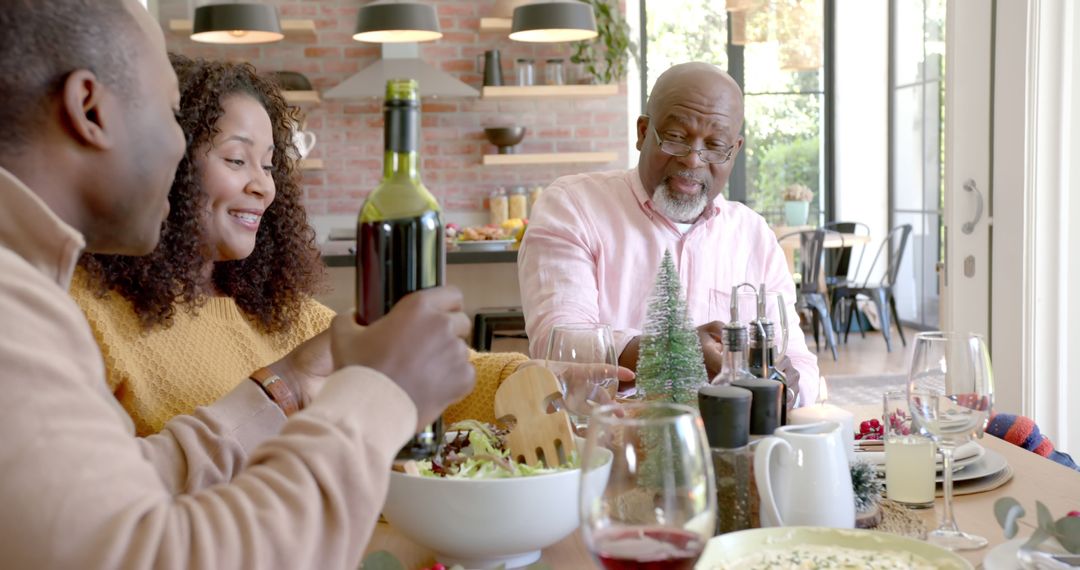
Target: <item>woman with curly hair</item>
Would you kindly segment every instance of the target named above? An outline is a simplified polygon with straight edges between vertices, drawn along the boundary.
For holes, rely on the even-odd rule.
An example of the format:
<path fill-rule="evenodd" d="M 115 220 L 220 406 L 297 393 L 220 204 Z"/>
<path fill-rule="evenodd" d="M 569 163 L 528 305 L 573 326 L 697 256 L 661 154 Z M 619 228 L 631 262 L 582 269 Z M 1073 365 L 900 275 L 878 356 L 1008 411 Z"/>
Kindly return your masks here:
<path fill-rule="evenodd" d="M 238 379 L 288 353 L 296 346 L 326 329 L 335 313 L 311 298 L 323 275 L 314 233 L 307 221 L 291 138 L 291 126 L 298 118 L 273 84 L 257 75 L 251 65 L 195 60 L 175 55 L 170 58 L 179 81 L 181 103 L 178 119 L 187 139 L 186 153 L 178 166 L 169 197 L 170 209 L 158 248 L 149 256 L 83 255 L 71 292 L 86 314 L 104 354 L 109 386 L 135 421 L 138 435 L 156 433 L 174 415 L 191 413 L 195 407 L 213 402 L 233 389 Z"/>
<path fill-rule="evenodd" d="M 251 65 L 197 60 L 171 55 L 181 94 L 178 120 L 187 138 L 187 150 L 177 169 L 169 198 L 170 209 L 158 247 L 150 256 L 83 255 L 70 292 L 85 313 L 104 356 L 108 385 L 135 423 L 138 436 L 158 433 L 169 419 L 215 401 L 236 387 L 237 380 L 301 347 L 302 376 L 313 379 L 330 373 L 332 367 L 327 333 L 334 312 L 311 298 L 324 276 L 319 253 L 301 201 L 297 158 L 292 147 L 292 126 L 299 118 L 272 82 L 259 76 Z M 494 390 L 528 358 L 518 353 L 472 353 L 471 360 L 477 372 L 477 387 L 469 397 L 446 410 L 447 421 L 470 418 L 493 422 Z"/>

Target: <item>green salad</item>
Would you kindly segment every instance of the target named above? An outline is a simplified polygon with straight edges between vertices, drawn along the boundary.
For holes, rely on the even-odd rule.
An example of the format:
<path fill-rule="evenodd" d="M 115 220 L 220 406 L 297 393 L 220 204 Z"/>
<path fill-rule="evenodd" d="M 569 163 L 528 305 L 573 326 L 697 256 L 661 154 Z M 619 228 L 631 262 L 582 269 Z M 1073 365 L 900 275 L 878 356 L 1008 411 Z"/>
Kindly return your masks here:
<path fill-rule="evenodd" d="M 434 458 L 416 462 L 420 476 L 435 477 L 485 479 L 519 477 L 550 473 L 565 469 L 578 468 L 577 451 L 571 453 L 566 463 L 556 468 L 540 467 L 531 466 L 514 461 L 507 450 L 506 437 L 509 431 L 486 423 L 474 420 L 465 420 L 451 425 L 449 432 L 456 432 L 453 438 L 445 442 L 439 449 Z"/>

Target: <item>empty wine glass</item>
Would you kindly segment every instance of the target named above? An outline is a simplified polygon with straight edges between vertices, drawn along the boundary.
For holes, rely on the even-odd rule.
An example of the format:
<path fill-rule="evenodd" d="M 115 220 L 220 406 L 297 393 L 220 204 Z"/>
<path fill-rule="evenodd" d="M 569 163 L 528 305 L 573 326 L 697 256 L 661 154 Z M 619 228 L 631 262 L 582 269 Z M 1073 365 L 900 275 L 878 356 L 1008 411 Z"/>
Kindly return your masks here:
<path fill-rule="evenodd" d="M 714 477 L 702 421 L 697 411 L 688 406 L 672 403 L 639 402 L 601 406 L 593 412 L 581 463 L 584 477 L 593 469 L 603 468 L 604 462 L 593 458 L 608 456 L 604 449 L 612 453 L 609 477 L 603 489 L 581 485 L 580 509 L 584 542 L 591 553 L 606 569 L 651 568 L 668 570 L 691 569 L 714 533 L 717 509 Z"/>
<path fill-rule="evenodd" d="M 992 408 L 994 387 L 991 363 L 987 348 L 981 336 L 968 333 L 926 332 L 916 334 L 908 382 L 908 406 L 914 418 L 930 435 L 942 453 L 944 481 L 944 509 L 940 526 L 927 535 L 927 541 L 952 550 L 968 550 L 980 548 L 988 544 L 985 538 L 960 531 L 956 523 L 952 509 L 952 492 L 953 454 L 956 447 L 983 433 Z"/>
<path fill-rule="evenodd" d="M 618 363 L 610 326 L 604 324 L 586 323 L 555 325 L 549 339 L 545 365 L 558 379 L 563 396 L 562 404 L 568 413 L 575 429 L 583 435 L 588 422 L 588 418 L 594 406 L 613 402 L 618 386 Z"/>

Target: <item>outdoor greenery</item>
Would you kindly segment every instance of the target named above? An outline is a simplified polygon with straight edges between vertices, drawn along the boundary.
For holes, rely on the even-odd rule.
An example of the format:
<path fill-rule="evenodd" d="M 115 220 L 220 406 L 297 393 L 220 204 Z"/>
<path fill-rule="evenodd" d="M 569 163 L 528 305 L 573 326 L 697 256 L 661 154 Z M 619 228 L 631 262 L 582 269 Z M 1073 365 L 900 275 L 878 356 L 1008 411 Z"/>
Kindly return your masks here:
<path fill-rule="evenodd" d="M 591 76 L 594 83 L 609 84 L 617 82 L 625 77 L 630 56 L 637 60 L 637 48 L 630 38 L 630 27 L 619 10 L 617 0 L 582 0 L 593 6 L 597 26 L 598 36 L 593 40 L 574 43 L 574 51 L 570 58 L 571 62 L 583 65 L 585 72 Z"/>
<path fill-rule="evenodd" d="M 816 194 L 812 209 L 818 205 L 820 194 L 822 154 L 821 149 L 822 100 L 820 70 L 791 72 L 781 70 L 781 48 L 775 40 L 747 44 L 744 48 L 745 127 L 746 198 L 749 205 L 775 222 L 782 219 L 783 191 L 790 184 L 804 184 Z M 672 64 L 687 61 L 704 61 L 728 68 L 727 17 L 724 3 L 705 0 L 665 0 L 648 2 L 648 82 L 650 90 L 656 78 Z M 746 37 L 753 39 L 774 38 L 782 26 L 762 18 L 751 17 L 747 21 Z"/>

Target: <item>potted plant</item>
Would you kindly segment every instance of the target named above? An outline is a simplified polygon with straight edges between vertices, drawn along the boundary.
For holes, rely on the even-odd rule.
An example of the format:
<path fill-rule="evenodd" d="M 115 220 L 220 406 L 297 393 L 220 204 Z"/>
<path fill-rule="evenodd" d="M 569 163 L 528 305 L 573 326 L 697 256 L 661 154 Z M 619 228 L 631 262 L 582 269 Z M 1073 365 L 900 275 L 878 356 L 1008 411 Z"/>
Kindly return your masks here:
<path fill-rule="evenodd" d="M 581 0 L 593 7 L 597 27 L 598 37 L 588 41 L 576 42 L 570 62 L 583 65 L 586 78 L 579 78 L 579 83 L 583 79 L 595 84 L 609 84 L 618 82 L 625 77 L 630 56 L 633 55 L 636 61 L 637 55 L 630 37 L 630 28 L 620 12 L 617 0 Z"/>
<path fill-rule="evenodd" d="M 802 226 L 806 225 L 809 213 L 810 202 L 814 197 L 813 193 L 807 186 L 800 184 L 793 184 L 786 187 L 783 194 L 785 211 L 785 220 L 787 225 L 793 227 Z"/>

